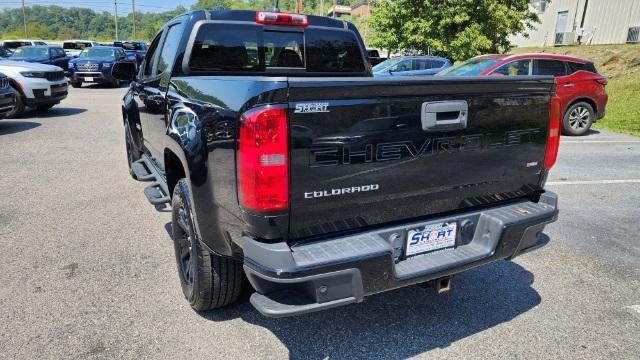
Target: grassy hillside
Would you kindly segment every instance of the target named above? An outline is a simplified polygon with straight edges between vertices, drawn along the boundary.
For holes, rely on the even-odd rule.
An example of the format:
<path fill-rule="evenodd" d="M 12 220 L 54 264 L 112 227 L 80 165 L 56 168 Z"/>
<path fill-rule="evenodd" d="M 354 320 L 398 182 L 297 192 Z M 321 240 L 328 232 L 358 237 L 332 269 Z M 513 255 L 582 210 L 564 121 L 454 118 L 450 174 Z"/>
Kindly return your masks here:
<path fill-rule="evenodd" d="M 542 52 L 564 54 L 589 59 L 594 62 L 598 71 L 608 77 L 610 81 L 606 88 L 609 96 L 606 117 L 597 123 L 594 127 L 640 136 L 640 44 L 626 45 L 603 45 L 581 46 L 536 48 L 517 48 L 513 50 L 514 53 L 535 52 Z"/>

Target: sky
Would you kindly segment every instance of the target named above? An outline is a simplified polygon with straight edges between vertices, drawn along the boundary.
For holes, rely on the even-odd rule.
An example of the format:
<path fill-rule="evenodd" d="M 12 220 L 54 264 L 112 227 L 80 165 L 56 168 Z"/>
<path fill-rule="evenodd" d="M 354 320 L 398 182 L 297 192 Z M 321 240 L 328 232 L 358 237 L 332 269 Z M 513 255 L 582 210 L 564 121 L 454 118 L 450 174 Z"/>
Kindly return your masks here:
<path fill-rule="evenodd" d="M 25 5 L 56 5 L 68 7 L 79 7 L 90 8 L 99 12 L 103 11 L 114 12 L 114 0 L 25 0 Z M 160 12 L 173 9 L 177 6 L 181 5 L 188 8 L 198 0 L 136 0 L 136 12 Z M 123 16 L 131 12 L 132 6 L 132 0 L 116 0 L 118 4 L 118 14 Z M 0 9 L 13 8 L 21 7 L 21 0 L 0 0 Z"/>

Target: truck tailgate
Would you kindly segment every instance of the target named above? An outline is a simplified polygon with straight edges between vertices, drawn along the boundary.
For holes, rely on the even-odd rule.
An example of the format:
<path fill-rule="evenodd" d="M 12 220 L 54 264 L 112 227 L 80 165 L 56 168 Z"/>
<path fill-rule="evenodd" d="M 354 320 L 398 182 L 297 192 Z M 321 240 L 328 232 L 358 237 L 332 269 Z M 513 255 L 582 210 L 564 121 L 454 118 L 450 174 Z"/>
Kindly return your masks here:
<path fill-rule="evenodd" d="M 351 78 L 289 78 L 289 115 L 291 140 L 290 239 L 297 239 L 422 217 L 524 197 L 538 194 L 548 128 L 550 98 L 554 90 L 553 78 L 547 77 L 462 78 L 432 78 L 375 79 Z"/>

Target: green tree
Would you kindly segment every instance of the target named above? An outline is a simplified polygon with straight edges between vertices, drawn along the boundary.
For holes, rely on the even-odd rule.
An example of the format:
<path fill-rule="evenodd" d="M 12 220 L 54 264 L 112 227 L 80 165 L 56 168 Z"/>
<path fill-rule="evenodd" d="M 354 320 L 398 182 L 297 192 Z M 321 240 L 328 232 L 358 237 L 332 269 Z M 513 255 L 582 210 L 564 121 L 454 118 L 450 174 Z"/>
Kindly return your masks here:
<path fill-rule="evenodd" d="M 448 0 L 444 1 L 432 0 L 394 0 L 378 2 L 372 10 L 372 15 L 368 21 L 374 32 L 371 42 L 373 46 L 393 51 L 404 50 L 426 53 L 430 50 L 436 54 L 456 60 L 462 60 L 487 52 L 496 53 L 508 51 L 512 47 L 508 39 L 510 35 L 525 34 L 539 20 L 537 14 L 529 9 L 530 0 Z"/>

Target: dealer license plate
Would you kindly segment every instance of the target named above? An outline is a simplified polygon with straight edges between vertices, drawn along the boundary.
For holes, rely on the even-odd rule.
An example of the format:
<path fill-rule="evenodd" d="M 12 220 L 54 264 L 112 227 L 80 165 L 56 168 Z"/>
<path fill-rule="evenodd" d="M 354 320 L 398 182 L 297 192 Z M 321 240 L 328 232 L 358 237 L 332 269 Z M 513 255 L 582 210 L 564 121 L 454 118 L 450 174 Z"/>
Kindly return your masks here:
<path fill-rule="evenodd" d="M 457 222 L 447 223 L 427 224 L 424 228 L 409 230 L 407 236 L 407 241 L 405 254 L 407 257 L 419 254 L 455 246 L 457 227 Z"/>
<path fill-rule="evenodd" d="M 93 82 L 94 80 L 94 78 L 92 77 L 86 77 L 85 76 L 84 81 L 89 82 Z"/>

